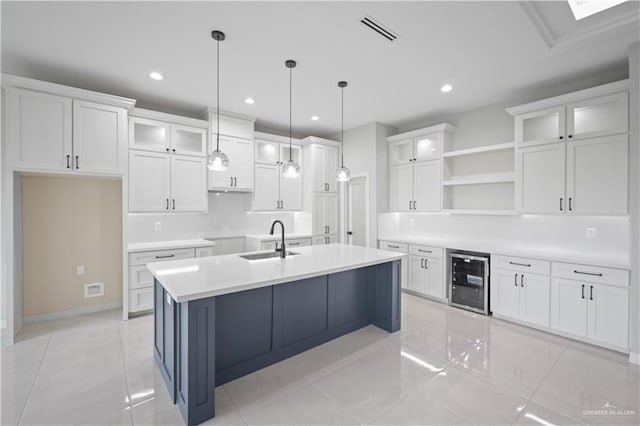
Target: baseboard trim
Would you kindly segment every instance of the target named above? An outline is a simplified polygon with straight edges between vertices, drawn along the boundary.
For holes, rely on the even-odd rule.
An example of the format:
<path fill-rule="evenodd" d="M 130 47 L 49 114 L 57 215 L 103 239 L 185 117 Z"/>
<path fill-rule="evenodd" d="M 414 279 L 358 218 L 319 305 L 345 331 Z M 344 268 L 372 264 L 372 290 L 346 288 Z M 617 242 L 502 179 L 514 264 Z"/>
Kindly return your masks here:
<path fill-rule="evenodd" d="M 79 315 L 99 312 L 109 310 L 120 308 L 123 306 L 122 301 L 114 302 L 94 305 L 49 313 L 23 317 L 23 324 L 29 324 L 58 319 Z"/>
<path fill-rule="evenodd" d="M 629 362 L 635 364 L 640 364 L 640 353 L 630 353 L 629 356 Z"/>

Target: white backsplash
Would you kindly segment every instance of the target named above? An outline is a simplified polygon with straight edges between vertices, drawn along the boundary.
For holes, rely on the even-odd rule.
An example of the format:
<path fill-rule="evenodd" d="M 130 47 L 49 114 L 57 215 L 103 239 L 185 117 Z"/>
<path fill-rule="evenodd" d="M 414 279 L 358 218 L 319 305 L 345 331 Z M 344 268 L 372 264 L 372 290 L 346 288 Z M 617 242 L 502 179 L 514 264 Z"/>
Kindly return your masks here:
<path fill-rule="evenodd" d="M 605 254 L 628 259 L 630 247 L 630 217 L 539 215 L 518 215 L 512 216 L 486 215 L 466 215 L 434 213 L 380 213 L 379 218 L 379 238 L 398 235 L 410 237 L 421 237 L 437 239 L 448 238 L 455 240 L 485 241 L 498 244 L 503 243 L 511 245 L 518 244 L 526 247 L 533 246 L 546 247 L 570 252 L 574 250 L 582 253 Z M 587 239 L 587 228 L 596 228 L 596 238 Z"/>
<path fill-rule="evenodd" d="M 307 213 L 297 212 L 251 212 L 251 194 L 237 193 L 209 193 L 209 213 L 131 213 L 127 215 L 128 235 L 128 243 L 164 241 L 197 238 L 209 238 L 233 236 L 243 236 L 249 234 L 268 234 L 272 222 L 277 219 L 284 223 L 287 233 L 305 233 L 310 231 L 310 221 Z M 161 222 L 161 230 L 156 232 L 155 227 L 156 222 Z"/>

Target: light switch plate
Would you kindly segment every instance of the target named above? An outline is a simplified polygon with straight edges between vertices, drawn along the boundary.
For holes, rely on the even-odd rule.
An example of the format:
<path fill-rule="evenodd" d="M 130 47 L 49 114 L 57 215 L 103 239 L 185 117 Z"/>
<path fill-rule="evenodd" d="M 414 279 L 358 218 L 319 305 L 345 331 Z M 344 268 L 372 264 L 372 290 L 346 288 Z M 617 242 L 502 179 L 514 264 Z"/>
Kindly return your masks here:
<path fill-rule="evenodd" d="M 78 276 L 80 276 L 84 275 L 85 271 L 85 269 L 84 265 L 78 265 L 76 269 L 76 272 Z"/>
<path fill-rule="evenodd" d="M 596 228 L 586 228 L 586 238 L 589 239 L 594 239 L 596 238 L 597 230 Z"/>

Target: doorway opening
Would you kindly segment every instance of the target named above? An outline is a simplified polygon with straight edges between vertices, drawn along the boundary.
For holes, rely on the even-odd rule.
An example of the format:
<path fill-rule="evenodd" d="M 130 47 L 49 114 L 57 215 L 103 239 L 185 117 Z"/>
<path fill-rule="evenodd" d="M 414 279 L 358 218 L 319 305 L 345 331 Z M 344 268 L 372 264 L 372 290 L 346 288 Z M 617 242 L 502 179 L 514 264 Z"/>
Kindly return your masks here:
<path fill-rule="evenodd" d="M 370 247 L 370 233 L 369 194 L 369 183 L 368 176 L 364 175 L 358 175 L 351 178 L 347 185 L 347 219 L 346 240 L 348 245 L 356 245 L 366 247 Z"/>

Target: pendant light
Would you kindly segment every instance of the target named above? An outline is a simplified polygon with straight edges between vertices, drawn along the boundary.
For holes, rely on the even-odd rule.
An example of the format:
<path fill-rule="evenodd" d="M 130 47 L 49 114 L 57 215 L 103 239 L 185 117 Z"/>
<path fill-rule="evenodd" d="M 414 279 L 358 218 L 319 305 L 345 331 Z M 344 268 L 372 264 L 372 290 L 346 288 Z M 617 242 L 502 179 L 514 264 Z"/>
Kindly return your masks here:
<path fill-rule="evenodd" d="M 216 143 L 216 147 L 215 151 L 209 153 L 207 161 L 207 166 L 209 170 L 216 171 L 223 171 L 227 169 L 229 165 L 229 160 L 226 154 L 225 154 L 219 150 L 220 134 L 220 110 L 219 106 L 220 102 L 220 68 L 219 49 L 220 41 L 226 40 L 225 34 L 220 31 L 216 30 L 211 33 L 213 39 L 217 41 L 217 99 L 216 116 L 217 122 Z"/>
<path fill-rule="evenodd" d="M 341 164 L 336 171 L 336 180 L 339 182 L 347 182 L 350 180 L 351 174 L 350 170 L 344 166 L 344 89 L 347 85 L 347 81 L 340 81 L 337 86 L 341 88 L 341 105 L 342 109 L 341 114 L 341 142 L 342 146 L 341 157 Z"/>
<path fill-rule="evenodd" d="M 291 179 L 299 177 L 301 168 L 299 164 L 292 159 L 292 91 L 292 69 L 296 67 L 297 63 L 293 60 L 287 60 L 285 63 L 286 67 L 289 68 L 290 78 L 289 77 L 290 82 L 289 113 L 289 137 L 290 141 L 289 160 L 285 163 L 283 165 L 282 173 L 285 178 L 289 178 Z"/>

